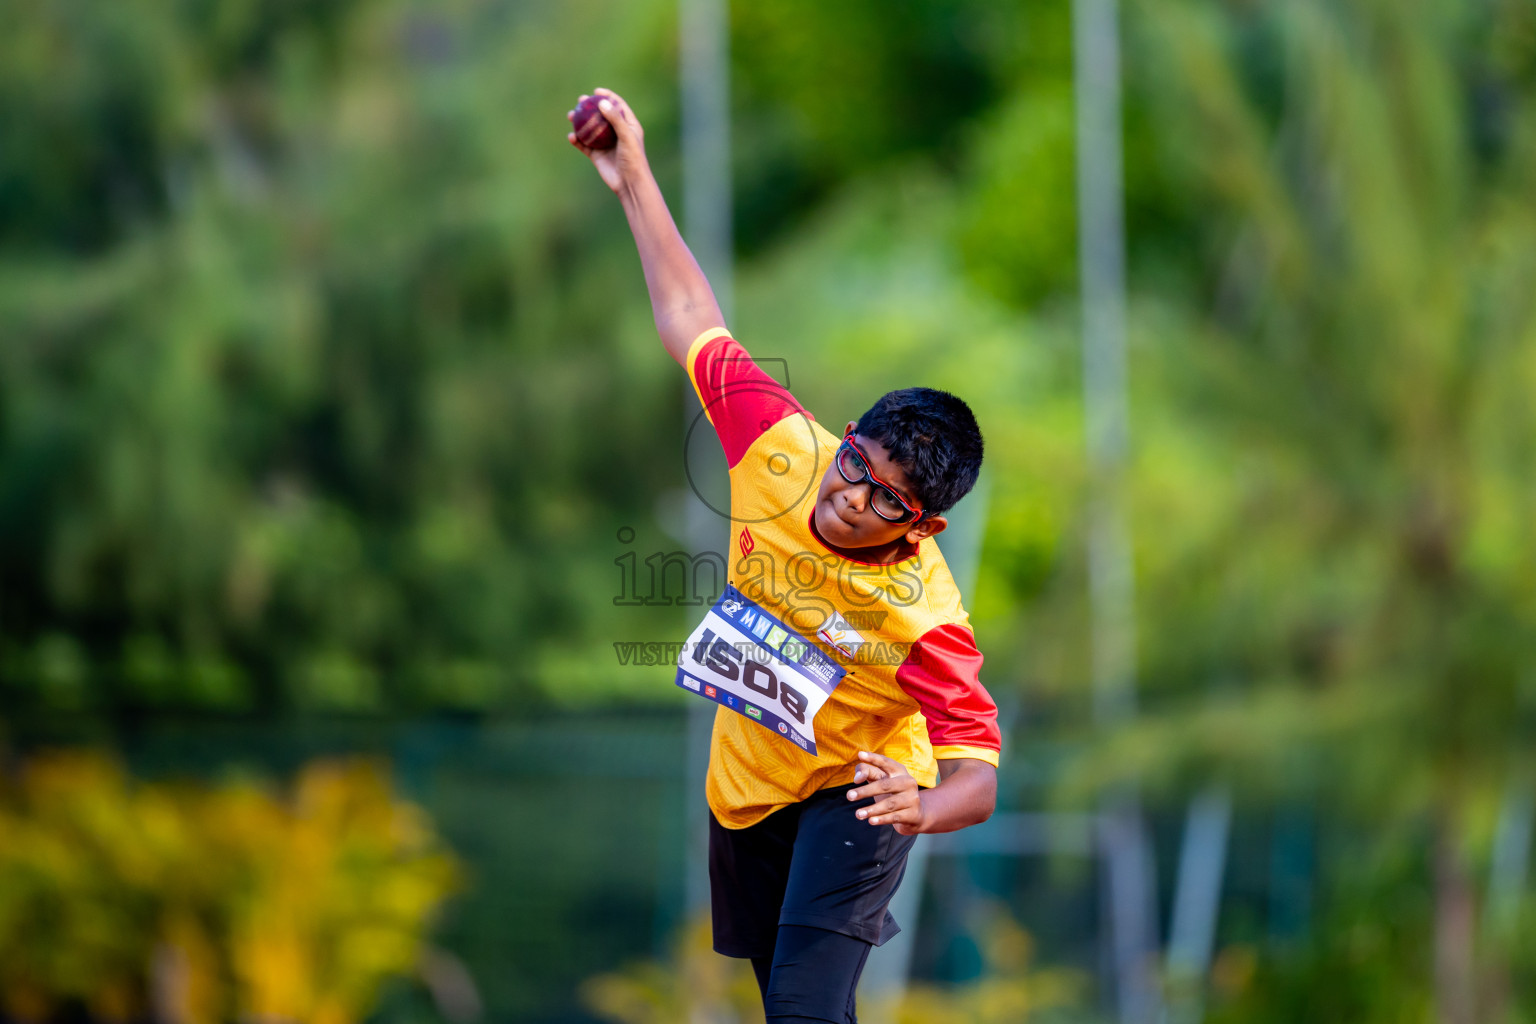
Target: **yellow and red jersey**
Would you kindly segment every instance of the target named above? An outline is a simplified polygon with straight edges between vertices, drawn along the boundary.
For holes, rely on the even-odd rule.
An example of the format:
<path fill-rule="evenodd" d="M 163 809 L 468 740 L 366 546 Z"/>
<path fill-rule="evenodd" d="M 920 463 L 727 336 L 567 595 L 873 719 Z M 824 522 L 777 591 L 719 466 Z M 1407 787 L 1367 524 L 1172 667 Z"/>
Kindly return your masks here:
<path fill-rule="evenodd" d="M 812 520 L 821 480 L 842 440 L 822 428 L 722 327 L 702 334 L 691 346 L 685 365 L 730 466 L 731 511 L 730 582 L 747 598 L 786 623 L 847 670 L 815 718 L 815 755 L 740 715 L 719 709 L 714 723 L 706 795 L 715 817 L 727 828 L 745 828 L 821 789 L 851 783 L 860 750 L 882 753 L 902 763 L 921 786 L 937 784 L 937 759 L 976 758 L 997 765 L 1001 748 L 996 705 L 978 678 L 982 661 L 957 589 L 935 540 L 928 537 L 889 564 L 870 564 L 822 542 Z"/>

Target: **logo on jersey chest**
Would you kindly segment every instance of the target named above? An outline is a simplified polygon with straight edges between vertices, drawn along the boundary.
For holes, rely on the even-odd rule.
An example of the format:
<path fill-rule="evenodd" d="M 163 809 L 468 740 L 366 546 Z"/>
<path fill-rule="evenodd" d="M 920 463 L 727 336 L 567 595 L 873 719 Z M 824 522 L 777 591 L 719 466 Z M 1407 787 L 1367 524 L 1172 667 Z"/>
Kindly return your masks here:
<path fill-rule="evenodd" d="M 859 650 L 866 642 L 866 638 L 858 631 L 853 626 L 842 613 L 834 609 L 827 617 L 824 626 L 816 633 L 819 638 L 851 659 L 856 658 Z"/>

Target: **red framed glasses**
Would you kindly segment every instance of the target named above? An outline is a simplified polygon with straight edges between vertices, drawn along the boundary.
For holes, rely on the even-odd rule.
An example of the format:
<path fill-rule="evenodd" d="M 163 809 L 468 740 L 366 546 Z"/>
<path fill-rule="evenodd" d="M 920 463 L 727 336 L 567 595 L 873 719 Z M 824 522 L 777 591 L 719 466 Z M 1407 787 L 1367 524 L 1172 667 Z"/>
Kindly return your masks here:
<path fill-rule="evenodd" d="M 875 476 L 870 467 L 868 458 L 853 439 L 854 435 L 850 433 L 844 437 L 842 445 L 838 449 L 834 460 L 839 473 L 849 484 L 871 483 L 870 507 L 882 518 L 893 523 L 915 523 L 923 518 L 926 512 L 909 504 L 895 490 Z"/>

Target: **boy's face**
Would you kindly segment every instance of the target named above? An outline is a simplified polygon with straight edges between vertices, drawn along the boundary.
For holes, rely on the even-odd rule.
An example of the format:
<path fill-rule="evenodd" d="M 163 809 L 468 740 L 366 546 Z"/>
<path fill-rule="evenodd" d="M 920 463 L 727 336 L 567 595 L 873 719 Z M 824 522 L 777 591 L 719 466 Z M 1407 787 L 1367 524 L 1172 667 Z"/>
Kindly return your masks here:
<path fill-rule="evenodd" d="M 842 548 L 876 548 L 906 541 L 914 544 L 943 530 L 947 524 L 942 516 L 925 517 L 915 524 L 893 523 L 883 518 L 870 507 L 872 483 L 868 481 L 850 485 L 838 470 L 835 461 L 829 465 L 820 485 L 813 515 L 817 531 L 826 542 Z M 854 439 L 866 457 L 873 474 L 900 494 L 901 498 L 917 509 L 922 507 L 900 466 L 890 459 L 888 450 L 877 442 L 856 434 Z M 844 433 L 852 432 L 858 424 L 850 420 Z"/>

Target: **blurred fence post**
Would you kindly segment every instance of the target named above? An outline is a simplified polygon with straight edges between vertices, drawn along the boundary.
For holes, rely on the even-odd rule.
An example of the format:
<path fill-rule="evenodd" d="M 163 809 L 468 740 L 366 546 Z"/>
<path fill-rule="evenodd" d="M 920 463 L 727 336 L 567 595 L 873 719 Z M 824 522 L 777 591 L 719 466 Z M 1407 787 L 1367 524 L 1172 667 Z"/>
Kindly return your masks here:
<path fill-rule="evenodd" d="M 679 0 L 679 25 L 681 137 L 683 176 L 683 234 L 710 283 L 729 324 L 733 305 L 732 225 L 729 116 L 729 61 L 728 10 L 725 0 Z M 688 751 L 685 759 L 686 853 L 684 860 L 687 915 L 690 920 L 707 911 L 710 897 L 707 864 L 707 810 L 703 791 L 715 708 L 701 700 L 689 701 Z M 691 554 L 726 549 L 728 528 L 691 489 L 686 496 L 685 526 Z M 685 407 L 689 424 L 702 412 L 690 384 L 685 387 Z"/>
<path fill-rule="evenodd" d="M 1522 894 L 1525 888 L 1532 841 L 1533 825 L 1536 821 L 1536 794 L 1528 782 L 1516 781 L 1509 784 L 1504 793 L 1494 839 L 1484 919 L 1485 930 L 1501 939 L 1508 939 L 1513 933 L 1518 920 Z"/>
<path fill-rule="evenodd" d="M 1125 342 L 1125 258 L 1118 25 L 1116 0 L 1073 0 L 1074 90 L 1084 397 L 1089 470 L 1089 579 L 1092 625 L 1091 653 L 1095 716 L 1101 728 L 1112 728 L 1134 716 L 1136 651 L 1133 577 L 1129 534 L 1121 500 L 1128 436 Z M 1109 922 L 1109 951 L 1121 1024 L 1148 1024 L 1157 1016 L 1157 997 L 1152 975 L 1156 938 L 1155 878 L 1150 843 L 1134 785 L 1105 796 L 1102 808 L 1104 906 Z"/>
<path fill-rule="evenodd" d="M 1224 787 L 1212 786 L 1198 794 L 1190 803 L 1184 832 L 1169 935 L 1167 965 L 1171 983 L 1168 1019 L 1175 1024 L 1194 1024 L 1203 1017 L 1204 978 L 1211 960 L 1220 905 L 1232 806 L 1231 795 Z"/>

